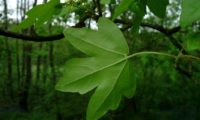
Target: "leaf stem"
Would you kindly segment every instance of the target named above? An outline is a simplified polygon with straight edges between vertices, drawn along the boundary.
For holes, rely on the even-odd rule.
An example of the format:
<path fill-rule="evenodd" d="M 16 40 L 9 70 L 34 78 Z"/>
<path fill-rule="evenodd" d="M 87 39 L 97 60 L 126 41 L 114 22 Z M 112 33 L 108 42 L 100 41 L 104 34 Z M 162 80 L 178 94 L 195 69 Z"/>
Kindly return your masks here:
<path fill-rule="evenodd" d="M 157 55 L 169 57 L 175 59 L 177 59 L 177 57 L 184 58 L 193 59 L 199 61 L 200 61 L 200 58 L 195 56 L 190 55 L 186 55 L 182 54 L 181 56 L 174 55 L 166 53 L 151 51 L 141 51 L 143 52 L 138 52 L 130 55 L 125 58 L 128 59 L 129 59 L 137 56 L 150 54 L 151 55 Z"/>
<path fill-rule="evenodd" d="M 167 56 L 173 58 L 177 58 L 175 57 L 177 56 L 166 53 L 159 52 L 149 51 L 141 51 L 143 52 L 138 52 L 130 55 L 126 57 L 128 58 L 126 59 L 129 59 L 137 56 L 149 54 L 152 55 L 158 55 Z"/>
<path fill-rule="evenodd" d="M 195 56 L 191 55 L 181 55 L 180 57 L 191 59 L 193 59 L 199 61 L 200 61 L 200 57 Z"/>

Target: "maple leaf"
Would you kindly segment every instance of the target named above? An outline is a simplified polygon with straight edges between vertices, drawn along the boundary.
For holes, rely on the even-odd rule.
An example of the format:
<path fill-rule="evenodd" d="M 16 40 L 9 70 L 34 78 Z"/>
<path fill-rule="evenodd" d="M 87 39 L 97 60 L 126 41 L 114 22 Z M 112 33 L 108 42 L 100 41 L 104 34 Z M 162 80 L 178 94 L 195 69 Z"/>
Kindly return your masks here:
<path fill-rule="evenodd" d="M 90 100 L 88 105 L 86 119 L 89 120 L 96 120 L 103 116 L 108 110 L 115 110 L 118 106 L 122 97 L 132 97 L 135 91 L 135 80 L 131 79 L 133 74 L 133 69 L 132 62 L 126 57 L 129 53 L 129 49 L 125 39 L 122 33 L 116 25 L 111 21 L 105 18 L 100 18 L 98 22 L 98 30 L 93 30 L 86 28 L 71 28 L 67 29 L 64 33 L 68 41 L 76 48 L 84 53 L 89 57 L 83 58 L 74 58 L 68 61 L 65 66 L 65 71 L 63 76 L 57 84 L 56 87 L 57 90 L 65 92 L 79 92 L 81 95 L 95 89 L 95 91 Z"/>

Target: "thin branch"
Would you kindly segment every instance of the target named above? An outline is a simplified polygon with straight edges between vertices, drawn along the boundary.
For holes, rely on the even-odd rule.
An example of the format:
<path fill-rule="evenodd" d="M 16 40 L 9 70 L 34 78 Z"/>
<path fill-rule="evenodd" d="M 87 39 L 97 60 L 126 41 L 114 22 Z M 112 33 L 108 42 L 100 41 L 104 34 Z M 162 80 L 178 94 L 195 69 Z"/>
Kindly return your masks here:
<path fill-rule="evenodd" d="M 2 36 L 14 38 L 23 40 L 27 41 L 42 42 L 54 41 L 59 40 L 63 38 L 64 38 L 64 34 L 62 33 L 57 34 L 48 36 L 41 36 L 37 35 L 33 36 L 20 33 L 8 31 L 5 30 L 0 28 L 0 36 Z M 83 16 L 75 26 L 72 27 L 76 28 L 80 28 L 85 26 L 85 23 L 84 23 L 86 19 L 88 19 L 92 14 L 89 12 L 88 12 L 84 15 L 86 16 Z"/>
<path fill-rule="evenodd" d="M 184 69 L 179 65 L 176 65 L 175 67 L 177 71 L 184 75 L 188 78 L 191 78 L 192 76 L 192 74 Z"/>
<path fill-rule="evenodd" d="M 0 35 L 3 36 L 14 38 L 20 39 L 28 41 L 43 42 L 59 40 L 63 38 L 64 38 L 64 37 L 63 33 L 58 34 L 54 35 L 46 36 L 32 36 L 19 33 L 8 31 L 3 30 L 5 29 L 0 29 Z M 180 27 L 176 27 L 172 29 L 169 29 L 171 30 L 161 27 L 163 26 L 149 24 L 145 23 L 141 23 L 141 24 L 142 27 L 146 27 L 154 29 L 160 31 L 160 32 L 166 34 L 164 35 L 170 36 L 175 33 L 179 31 L 180 29 Z M 90 13 L 89 15 L 89 13 L 87 14 L 81 18 L 79 23 L 78 23 L 73 27 L 79 28 L 84 26 L 84 22 L 87 18 L 91 17 L 95 17 Z M 171 41 L 177 48 L 181 49 L 181 46 L 177 43 L 175 41 L 173 37 L 170 37 Z M 116 20 L 113 22 L 120 23 L 130 25 L 132 24 L 130 22 L 126 22 L 121 20 Z M 99 18 L 97 17 L 96 17 L 97 19 Z"/>
<path fill-rule="evenodd" d="M 163 26 L 155 24 L 143 23 L 141 23 L 140 26 L 145 27 L 151 28 L 160 32 L 166 35 L 171 35 L 176 33 L 180 31 L 181 29 L 181 27 L 180 26 L 172 28 L 173 29 L 164 28 Z M 114 22 L 124 24 L 128 26 L 125 28 L 129 28 L 132 27 L 132 22 L 131 21 L 127 21 L 119 19 L 115 19 Z"/>
<path fill-rule="evenodd" d="M 96 0 L 98 1 L 96 2 L 99 15 L 100 18 L 102 16 L 102 12 L 101 7 L 100 0 Z"/>
<path fill-rule="evenodd" d="M 180 26 L 176 27 L 175 27 L 171 29 L 164 28 L 164 27 L 160 25 L 156 25 L 145 23 L 141 23 L 141 26 L 144 27 L 148 27 L 156 30 L 168 36 L 169 36 L 176 33 L 180 31 L 181 27 Z"/>
<path fill-rule="evenodd" d="M 173 29 L 164 28 L 163 26 L 154 24 L 145 23 L 141 23 L 140 26 L 145 27 L 147 27 L 158 31 L 162 33 L 168 37 L 170 41 L 174 46 L 180 50 L 184 47 L 173 37 L 173 33 L 174 34 L 180 31 L 181 29 L 181 27 L 180 26 L 172 28 Z M 117 19 L 114 21 L 117 23 L 125 24 L 128 25 L 124 28 L 127 29 L 129 28 L 132 27 L 132 22 L 130 21 L 128 21 Z M 183 53 L 187 53 L 184 49 Z"/>
<path fill-rule="evenodd" d="M 49 36 L 32 36 L 19 33 L 8 31 L 6 31 L 2 29 L 0 29 L 0 35 L 2 36 L 9 37 L 13 38 L 20 39 L 28 41 L 41 42 L 53 41 L 62 39 L 63 37 L 64 39 L 64 35 L 62 34 L 53 35 Z"/>

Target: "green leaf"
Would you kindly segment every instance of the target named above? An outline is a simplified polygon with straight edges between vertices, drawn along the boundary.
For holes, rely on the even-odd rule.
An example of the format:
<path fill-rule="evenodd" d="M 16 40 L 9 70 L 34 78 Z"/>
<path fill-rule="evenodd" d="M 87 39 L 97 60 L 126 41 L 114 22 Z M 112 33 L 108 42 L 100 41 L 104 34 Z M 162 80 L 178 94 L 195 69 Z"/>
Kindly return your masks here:
<path fill-rule="evenodd" d="M 166 14 L 166 8 L 169 3 L 169 0 L 147 0 L 147 4 L 150 10 L 157 16 L 161 18 L 164 18 Z"/>
<path fill-rule="evenodd" d="M 57 6 L 60 2 L 60 0 L 52 0 L 47 3 L 45 4 L 38 5 L 32 8 L 32 9 L 28 11 L 26 15 L 27 15 L 27 18 L 19 24 L 17 28 L 15 29 L 22 29 L 27 28 L 34 24 L 37 26 L 43 25 L 43 23 L 49 20 L 54 16 L 52 15 L 56 15 L 61 9 Z"/>
<path fill-rule="evenodd" d="M 119 29 L 114 23 L 109 20 L 105 18 L 101 18 L 98 22 L 98 31 L 91 30 L 86 28 L 81 29 L 75 28 L 69 28 L 64 32 L 66 37 L 72 45 L 81 51 L 85 53 L 88 57 L 84 58 L 75 58 L 68 61 L 65 66 L 65 72 L 63 76 L 57 84 L 56 89 L 61 91 L 68 92 L 79 92 L 81 95 L 95 89 L 95 91 L 90 100 L 87 111 L 87 120 L 98 120 L 102 116 L 109 110 L 113 110 L 117 108 L 123 96 L 128 97 L 132 97 L 134 93 L 135 89 L 135 80 L 130 78 L 133 77 L 133 68 L 130 61 L 126 58 L 129 52 L 128 46 L 125 39 L 123 35 Z"/>
<path fill-rule="evenodd" d="M 77 8 L 71 5 L 66 5 L 68 6 L 63 6 L 61 11 L 59 15 L 62 16 L 69 17 L 71 12 L 72 12 Z"/>
<path fill-rule="evenodd" d="M 180 23 L 182 27 L 185 27 L 189 25 L 193 22 L 199 19 L 200 19 L 200 6 L 199 8 L 200 4 L 200 1 L 198 0 L 182 0 L 182 12 L 180 20 Z"/>
<path fill-rule="evenodd" d="M 142 20 L 143 20 L 143 18 L 146 13 L 146 0 L 142 0 L 134 2 L 131 6 L 131 10 L 134 12 L 133 25 L 132 30 L 134 34 L 138 32 L 139 28 L 140 25 Z"/>
<path fill-rule="evenodd" d="M 129 6 L 133 3 L 133 0 L 122 0 L 122 1 L 119 5 L 118 7 L 117 5 L 117 7 L 112 18 L 112 20 L 116 19 L 118 16 L 126 10 L 127 10 Z"/>
<path fill-rule="evenodd" d="M 101 0 L 101 4 L 109 4 L 111 1 L 112 0 Z"/>
<path fill-rule="evenodd" d="M 184 43 L 186 47 L 187 50 L 190 51 L 199 50 L 200 48 L 200 33 L 192 33 L 188 34 L 185 38 Z"/>

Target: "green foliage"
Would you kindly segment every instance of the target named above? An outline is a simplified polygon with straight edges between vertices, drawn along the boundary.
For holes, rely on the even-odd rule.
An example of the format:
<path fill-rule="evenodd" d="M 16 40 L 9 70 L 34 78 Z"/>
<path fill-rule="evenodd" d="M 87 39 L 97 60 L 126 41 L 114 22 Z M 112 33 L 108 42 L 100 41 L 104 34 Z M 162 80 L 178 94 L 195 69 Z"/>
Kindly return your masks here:
<path fill-rule="evenodd" d="M 146 0 L 122 0 L 122 2 L 117 7 L 114 12 L 114 15 L 112 16 L 112 20 L 116 19 L 117 17 L 125 11 L 127 10 L 131 10 L 134 14 L 132 26 L 133 26 L 132 29 L 134 33 L 138 31 L 140 24 L 143 19 L 143 18 L 146 13 Z"/>
<path fill-rule="evenodd" d="M 71 5 L 65 5 L 67 6 L 63 6 L 61 11 L 59 15 L 62 16 L 69 17 L 70 13 L 75 10 L 75 7 Z"/>
<path fill-rule="evenodd" d="M 130 97 L 133 96 L 135 89 L 135 80 L 130 77 L 134 74 L 132 68 L 130 61 L 125 57 L 128 55 L 129 49 L 122 34 L 115 24 L 105 18 L 101 18 L 98 23 L 99 27 L 98 31 L 96 31 L 84 28 L 85 29 L 77 29 L 71 28 L 66 30 L 65 34 L 72 45 L 83 52 L 90 57 L 85 58 L 81 58 L 73 59 L 67 62 L 65 66 L 66 69 L 62 78 L 57 84 L 56 89 L 61 91 L 68 92 L 78 92 L 82 94 L 90 91 L 95 88 L 96 89 L 90 100 L 88 107 L 87 114 L 87 120 L 97 120 L 102 116 L 109 110 L 115 110 L 118 106 L 120 102 L 122 96 Z M 106 28 L 109 27 L 109 29 Z"/>
<path fill-rule="evenodd" d="M 182 0 L 182 12 L 181 16 L 180 23 L 182 27 L 187 27 L 185 26 L 191 25 L 191 23 L 199 19 L 200 19 L 200 4 L 199 0 Z"/>
<path fill-rule="evenodd" d="M 139 31 L 139 27 L 141 23 L 141 21 L 142 21 L 144 16 L 146 13 L 146 0 L 138 0 L 135 2 L 133 2 L 132 6 L 131 4 L 131 9 L 134 13 L 135 15 L 134 16 L 133 23 L 132 27 L 133 25 L 132 29 L 134 33 L 137 33 L 138 29 Z"/>
<path fill-rule="evenodd" d="M 164 18 L 166 13 L 166 8 L 169 3 L 169 0 L 147 0 L 147 4 L 150 10 L 157 16 L 161 18 Z"/>
<path fill-rule="evenodd" d="M 104 4 L 108 4 L 112 1 L 110 0 L 101 0 L 101 3 Z"/>
<path fill-rule="evenodd" d="M 133 0 L 122 0 L 122 1 L 116 9 L 112 18 L 112 20 L 116 19 L 118 16 L 126 10 L 127 10 L 129 6 L 133 3 Z"/>
<path fill-rule="evenodd" d="M 200 34 L 198 33 L 191 33 L 189 34 L 185 37 L 184 42 L 185 45 L 187 50 L 190 51 L 199 50 L 200 48 Z"/>
<path fill-rule="evenodd" d="M 29 11 L 28 11 L 26 15 L 27 15 L 27 17 L 23 22 L 22 21 L 18 27 L 17 25 L 17 29 L 22 29 L 30 27 L 31 25 L 35 25 L 37 27 L 43 25 L 43 23 L 49 20 L 55 15 L 56 15 L 60 12 L 61 8 L 59 5 L 60 4 L 60 0 L 50 0 L 48 3 L 44 4 L 38 5 L 34 7 Z"/>

